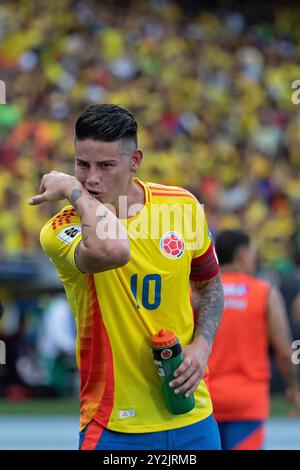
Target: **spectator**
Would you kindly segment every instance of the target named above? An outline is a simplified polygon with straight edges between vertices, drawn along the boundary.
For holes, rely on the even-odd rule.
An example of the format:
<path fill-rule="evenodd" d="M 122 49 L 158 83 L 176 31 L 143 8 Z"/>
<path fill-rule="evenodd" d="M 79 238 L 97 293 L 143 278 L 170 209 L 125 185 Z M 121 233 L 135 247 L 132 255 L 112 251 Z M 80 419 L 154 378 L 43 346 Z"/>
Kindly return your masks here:
<path fill-rule="evenodd" d="M 75 347 L 76 327 L 74 318 L 64 295 L 54 297 L 44 312 L 38 339 L 37 353 L 41 360 L 42 369 L 46 372 L 46 378 L 45 383 L 48 387 L 52 387 L 58 396 L 71 395 L 74 382 L 73 378 L 75 367 Z"/>

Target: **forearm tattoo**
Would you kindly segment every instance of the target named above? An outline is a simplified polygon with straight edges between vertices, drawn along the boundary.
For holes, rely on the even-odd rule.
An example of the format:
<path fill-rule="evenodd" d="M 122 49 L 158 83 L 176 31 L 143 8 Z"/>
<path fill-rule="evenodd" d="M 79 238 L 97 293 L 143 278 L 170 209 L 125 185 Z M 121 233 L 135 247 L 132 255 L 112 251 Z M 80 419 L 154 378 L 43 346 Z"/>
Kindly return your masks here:
<path fill-rule="evenodd" d="M 74 209 L 77 211 L 78 209 L 76 202 L 82 195 L 82 190 L 78 189 L 74 189 L 71 194 L 70 199 L 70 201 Z"/>
<path fill-rule="evenodd" d="M 211 345 L 220 323 L 224 304 L 224 293 L 219 273 L 214 279 L 203 286 L 198 285 L 194 282 L 194 291 L 193 296 L 196 295 L 195 304 L 196 312 L 194 336 L 203 336 L 207 341 L 209 345 Z"/>

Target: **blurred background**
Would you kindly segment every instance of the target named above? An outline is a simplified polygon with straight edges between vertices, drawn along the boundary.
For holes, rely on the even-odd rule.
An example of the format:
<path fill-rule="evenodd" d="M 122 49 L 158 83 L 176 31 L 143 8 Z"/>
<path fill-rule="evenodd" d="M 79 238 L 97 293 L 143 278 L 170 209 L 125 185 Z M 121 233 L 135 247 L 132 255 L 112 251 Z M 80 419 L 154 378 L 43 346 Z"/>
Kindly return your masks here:
<path fill-rule="evenodd" d="M 128 108 L 135 113 L 140 126 L 139 140 L 145 156 L 139 178 L 186 187 L 204 204 L 211 231 L 215 235 L 220 229 L 242 227 L 251 233 L 259 250 L 258 275 L 278 285 L 284 295 L 294 340 L 300 338 L 300 105 L 292 102 L 293 82 L 300 79 L 300 6 L 295 2 L 249 2 L 243 6 L 233 1 L 173 1 L 169 0 L 107 1 L 54 0 L 50 2 L 24 0 L 0 2 L 0 78 L 6 85 L 6 104 L 0 104 L 0 297 L 4 311 L 0 323 L 0 337 L 6 343 L 6 364 L 0 366 L 0 414 L 78 414 L 78 381 L 74 352 L 75 326 L 60 283 L 51 264 L 40 248 L 39 233 L 42 224 L 64 205 L 55 203 L 33 207 L 27 205 L 28 198 L 37 193 L 41 176 L 52 169 L 73 174 L 74 145 L 73 122 L 86 107 L 97 102 L 112 102 Z M 282 380 L 272 360 L 272 415 L 285 414 L 287 410 L 280 397 L 284 390 Z"/>

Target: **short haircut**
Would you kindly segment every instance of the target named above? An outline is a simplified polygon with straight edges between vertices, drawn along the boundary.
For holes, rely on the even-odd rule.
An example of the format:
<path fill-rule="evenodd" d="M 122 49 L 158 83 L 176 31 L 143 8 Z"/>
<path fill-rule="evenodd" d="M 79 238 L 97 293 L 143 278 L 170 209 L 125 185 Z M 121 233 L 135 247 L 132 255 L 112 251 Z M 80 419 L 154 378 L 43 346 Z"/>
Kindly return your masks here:
<path fill-rule="evenodd" d="M 79 140 L 89 139 L 107 142 L 111 142 L 119 140 L 123 140 L 125 144 L 130 144 L 132 151 L 136 149 L 137 145 L 137 138 L 138 126 L 135 118 L 133 114 L 127 110 L 115 104 L 97 104 L 89 107 L 80 115 L 75 124 L 75 131 L 76 139 Z"/>
<path fill-rule="evenodd" d="M 224 230 L 219 233 L 216 238 L 215 243 L 215 247 L 217 255 L 220 265 L 228 264 L 233 262 L 236 254 L 238 250 L 242 247 L 249 247 L 250 243 L 250 237 L 246 233 L 241 230 Z"/>

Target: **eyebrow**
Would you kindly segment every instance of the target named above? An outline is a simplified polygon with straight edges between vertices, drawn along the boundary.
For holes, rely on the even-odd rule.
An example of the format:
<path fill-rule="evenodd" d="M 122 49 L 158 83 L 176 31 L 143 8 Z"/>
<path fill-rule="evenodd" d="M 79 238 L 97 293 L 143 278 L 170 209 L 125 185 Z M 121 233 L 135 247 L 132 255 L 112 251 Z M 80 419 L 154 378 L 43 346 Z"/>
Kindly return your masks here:
<path fill-rule="evenodd" d="M 114 163 L 117 161 L 114 159 L 109 159 L 105 160 L 102 160 L 94 163 L 100 163 L 98 164 L 107 163 Z M 75 157 L 76 161 L 80 162 L 89 163 L 91 163 L 87 160 L 82 159 L 84 158 L 79 157 Z"/>

